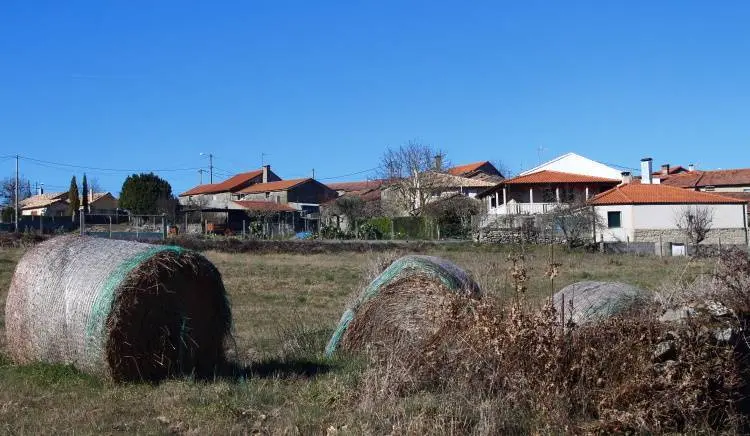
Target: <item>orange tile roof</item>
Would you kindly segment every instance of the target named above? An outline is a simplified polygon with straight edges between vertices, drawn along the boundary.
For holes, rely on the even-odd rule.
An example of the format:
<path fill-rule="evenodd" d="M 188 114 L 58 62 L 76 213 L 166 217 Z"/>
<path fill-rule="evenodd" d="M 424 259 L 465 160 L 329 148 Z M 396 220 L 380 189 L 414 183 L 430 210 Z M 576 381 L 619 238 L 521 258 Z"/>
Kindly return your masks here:
<path fill-rule="evenodd" d="M 448 169 L 447 172 L 452 175 L 459 176 L 470 172 L 475 171 L 485 164 L 489 163 L 489 161 L 483 161 L 457 166 Z"/>
<path fill-rule="evenodd" d="M 700 192 L 661 184 L 653 184 L 632 183 L 621 185 L 597 195 L 588 202 L 593 205 L 649 204 L 741 204 L 745 201 L 713 193 Z"/>
<path fill-rule="evenodd" d="M 232 202 L 238 205 L 244 209 L 254 211 L 286 212 L 293 212 L 297 210 L 287 204 L 282 204 L 273 202 L 259 201 L 242 201 L 238 200 Z"/>
<path fill-rule="evenodd" d="M 609 183 L 616 184 L 621 182 L 619 180 L 578 174 L 546 170 L 541 171 L 505 180 L 499 183 L 508 185 L 521 184 L 539 184 L 562 183 Z"/>
<path fill-rule="evenodd" d="M 330 189 L 338 191 L 344 191 L 348 192 L 357 191 L 362 191 L 376 188 L 380 187 L 384 182 L 380 180 L 374 180 L 372 181 L 366 181 L 344 182 L 328 183 L 326 184 Z"/>
<path fill-rule="evenodd" d="M 294 179 L 255 184 L 239 191 L 239 193 L 259 193 L 266 192 L 287 190 L 300 184 L 314 180 L 310 178 L 302 178 L 300 179 Z"/>
<path fill-rule="evenodd" d="M 225 192 L 233 192 L 241 186 L 249 182 L 255 178 L 262 175 L 262 169 L 248 172 L 241 173 L 219 183 L 199 185 L 179 195 L 184 196 L 203 194 L 209 194 Z"/>
<path fill-rule="evenodd" d="M 745 168 L 741 169 L 718 170 L 706 171 L 695 171 L 671 175 L 661 183 L 673 186 L 682 187 L 728 186 L 741 186 L 746 185 L 750 186 L 750 168 Z"/>

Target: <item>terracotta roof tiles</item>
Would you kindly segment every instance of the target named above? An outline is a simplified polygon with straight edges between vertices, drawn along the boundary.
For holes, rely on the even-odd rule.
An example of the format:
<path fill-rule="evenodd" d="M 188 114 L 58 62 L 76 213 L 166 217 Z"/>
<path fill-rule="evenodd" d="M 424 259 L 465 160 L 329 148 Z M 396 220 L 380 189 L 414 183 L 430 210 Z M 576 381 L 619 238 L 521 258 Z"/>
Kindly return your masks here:
<path fill-rule="evenodd" d="M 255 184 L 239 191 L 239 193 L 247 194 L 250 193 L 257 193 L 287 190 L 298 185 L 314 180 L 310 178 L 303 178 L 299 179 L 294 179 Z"/>
<path fill-rule="evenodd" d="M 630 184 L 621 185 L 597 195 L 588 202 L 593 205 L 649 204 L 743 204 L 743 200 L 728 197 L 713 193 L 702 192 L 660 184 L 641 184 L 630 183 Z"/>
<path fill-rule="evenodd" d="M 282 204 L 273 202 L 261 201 L 244 201 L 238 200 L 233 202 L 242 208 L 247 210 L 256 211 L 281 212 L 293 212 L 297 210 L 287 204 Z"/>
<path fill-rule="evenodd" d="M 184 196 L 204 194 L 211 194 L 225 192 L 233 192 L 243 185 L 255 178 L 262 175 L 262 169 L 248 172 L 241 173 L 219 183 L 199 185 L 179 195 Z"/>
<path fill-rule="evenodd" d="M 524 175 L 502 181 L 500 184 L 514 185 L 515 184 L 533 184 L 566 183 L 611 183 L 615 184 L 620 182 L 619 180 L 593 176 L 547 170 L 544 170 Z"/>

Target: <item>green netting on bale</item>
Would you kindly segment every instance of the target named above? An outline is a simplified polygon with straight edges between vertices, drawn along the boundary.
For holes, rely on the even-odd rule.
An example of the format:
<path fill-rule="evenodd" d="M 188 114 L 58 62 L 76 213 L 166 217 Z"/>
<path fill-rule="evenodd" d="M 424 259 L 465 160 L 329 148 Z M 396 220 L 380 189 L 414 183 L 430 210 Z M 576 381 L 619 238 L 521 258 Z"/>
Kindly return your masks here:
<path fill-rule="evenodd" d="M 352 305 L 344 312 L 334 332 L 325 349 L 325 354 L 330 357 L 337 349 L 345 332 L 356 314 L 357 310 L 365 303 L 378 295 L 379 291 L 398 279 L 418 274 L 433 277 L 438 280 L 447 288 L 456 292 L 465 292 L 469 295 L 477 296 L 481 294 L 479 287 L 466 273 L 450 261 L 438 257 L 417 255 L 409 255 L 396 260 L 367 286 Z"/>
<path fill-rule="evenodd" d="M 136 254 L 120 263 L 111 273 L 95 298 L 86 328 L 86 344 L 87 352 L 101 354 L 104 348 L 106 340 L 105 333 L 105 323 L 111 311 L 114 300 L 116 296 L 116 291 L 133 271 L 158 253 L 167 251 L 179 254 L 185 251 L 183 248 L 175 246 L 162 246 L 147 249 L 144 251 Z"/>

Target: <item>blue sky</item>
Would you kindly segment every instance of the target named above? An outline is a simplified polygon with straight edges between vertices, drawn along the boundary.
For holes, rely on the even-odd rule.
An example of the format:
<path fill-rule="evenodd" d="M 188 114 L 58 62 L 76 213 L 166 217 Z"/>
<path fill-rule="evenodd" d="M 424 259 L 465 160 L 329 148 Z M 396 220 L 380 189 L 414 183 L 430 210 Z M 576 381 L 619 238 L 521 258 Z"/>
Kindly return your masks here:
<path fill-rule="evenodd" d="M 515 172 L 571 150 L 603 162 L 635 167 L 642 156 L 653 156 L 655 163 L 694 164 L 705 169 L 750 166 L 750 29 L 750 2 L 636 1 L 525 1 L 521 2 L 361 1 L 155 1 L 5 0 L 0 3 L 0 177 L 12 174 L 15 162 L 2 156 L 17 154 L 51 163 L 22 160 L 22 173 L 33 182 L 45 182 L 48 190 L 65 189 L 72 175 L 85 171 L 57 163 L 112 169 L 173 169 L 161 173 L 178 193 L 198 183 L 197 168 L 209 166 L 201 152 L 214 153 L 217 177 L 261 166 L 261 155 L 282 178 L 308 177 L 314 167 L 317 178 L 327 179 L 374 168 L 384 149 L 415 139 L 444 150 L 454 164 L 496 159 Z M 105 188 L 117 193 L 127 172 L 89 169 L 87 173 Z M 366 178 L 374 174 L 364 172 L 335 180 Z"/>

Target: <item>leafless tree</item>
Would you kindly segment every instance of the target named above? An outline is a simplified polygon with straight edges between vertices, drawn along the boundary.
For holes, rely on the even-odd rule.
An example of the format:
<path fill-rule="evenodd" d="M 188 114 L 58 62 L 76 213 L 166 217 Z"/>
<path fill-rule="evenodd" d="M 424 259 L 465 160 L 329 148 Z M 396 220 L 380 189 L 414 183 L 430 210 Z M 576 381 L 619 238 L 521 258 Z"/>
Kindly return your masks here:
<path fill-rule="evenodd" d="M 689 242 L 694 245 L 700 244 L 708 235 L 712 227 L 713 221 L 713 209 L 707 207 L 693 206 L 687 206 L 675 213 L 675 223 L 678 228 L 684 232 Z"/>
<path fill-rule="evenodd" d="M 422 208 L 435 193 L 439 192 L 441 180 L 433 174 L 444 172 L 447 163 L 443 158 L 443 153 L 427 145 L 415 141 L 411 141 L 397 148 L 388 148 L 382 156 L 379 168 L 379 178 L 384 179 L 383 201 L 387 203 L 386 211 L 391 214 L 406 213 L 412 216 L 420 215 Z"/>
<path fill-rule="evenodd" d="M 16 180 L 14 176 L 12 177 L 7 177 L 0 181 L 0 204 L 6 205 L 11 207 L 15 207 L 16 185 Z M 26 178 L 21 177 L 19 180 L 19 201 L 24 200 L 32 195 L 30 183 Z"/>
<path fill-rule="evenodd" d="M 97 178 L 92 178 L 88 180 L 88 186 L 89 190 L 91 190 L 95 193 L 99 193 L 104 192 L 104 191 L 100 183 Z"/>
<path fill-rule="evenodd" d="M 567 203 L 561 203 L 545 215 L 543 220 L 553 233 L 559 231 L 567 246 L 571 248 L 583 245 L 593 240 L 594 229 L 602 228 L 604 225 L 600 218 L 591 207 L 586 205 L 584 201 L 572 201 Z"/>

